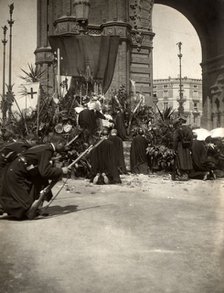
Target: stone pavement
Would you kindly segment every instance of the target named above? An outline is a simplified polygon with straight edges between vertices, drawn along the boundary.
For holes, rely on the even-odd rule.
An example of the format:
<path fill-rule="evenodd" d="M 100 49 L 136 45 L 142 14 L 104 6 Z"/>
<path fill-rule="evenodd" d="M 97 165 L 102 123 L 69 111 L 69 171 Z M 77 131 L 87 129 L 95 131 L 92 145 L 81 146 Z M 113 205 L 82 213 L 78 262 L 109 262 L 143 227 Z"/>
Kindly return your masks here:
<path fill-rule="evenodd" d="M 213 293 L 224 293 L 224 196 L 223 192 L 224 180 L 204 181 L 173 182 L 166 176 L 123 176 L 123 184 L 99 186 L 90 184 L 87 180 L 70 180 L 49 209 L 50 217 L 29 221 L 14 221 L 5 216 L 0 217 L 0 247 L 1 251 L 0 264 L 0 293 L 37 293 L 41 292 L 64 293 Z M 63 182 L 59 182 L 55 189 L 54 194 L 60 187 Z"/>

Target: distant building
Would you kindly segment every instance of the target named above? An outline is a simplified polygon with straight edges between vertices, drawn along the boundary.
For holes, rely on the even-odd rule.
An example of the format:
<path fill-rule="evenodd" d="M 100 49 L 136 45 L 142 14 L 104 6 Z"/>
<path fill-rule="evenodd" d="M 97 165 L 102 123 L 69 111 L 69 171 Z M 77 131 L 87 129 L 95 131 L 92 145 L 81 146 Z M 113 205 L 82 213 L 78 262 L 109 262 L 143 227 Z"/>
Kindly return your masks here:
<path fill-rule="evenodd" d="M 202 79 L 195 79 L 183 77 L 181 81 L 184 103 L 183 105 L 184 109 L 184 113 L 187 117 L 187 123 L 194 127 L 200 127 L 200 123 L 202 114 Z M 169 77 L 168 79 L 155 79 L 153 82 L 153 94 L 158 98 L 153 102 L 158 104 L 157 105 L 161 111 L 171 106 L 177 113 L 178 111 L 179 104 L 178 102 L 180 94 L 179 95 L 180 89 L 180 78 L 173 78 Z"/>

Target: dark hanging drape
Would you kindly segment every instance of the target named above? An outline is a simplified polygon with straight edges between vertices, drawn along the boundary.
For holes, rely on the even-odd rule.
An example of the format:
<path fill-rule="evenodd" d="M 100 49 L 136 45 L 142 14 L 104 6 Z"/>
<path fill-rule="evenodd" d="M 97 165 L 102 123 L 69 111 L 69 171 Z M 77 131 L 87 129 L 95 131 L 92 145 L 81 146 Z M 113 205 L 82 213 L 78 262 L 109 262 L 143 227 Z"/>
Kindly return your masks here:
<path fill-rule="evenodd" d="M 103 93 L 106 93 L 111 83 L 113 77 L 119 43 L 119 36 L 102 36 L 77 35 L 73 36 L 50 36 L 49 41 L 52 48 L 53 52 L 56 52 L 59 47 L 62 59 L 61 62 L 61 75 L 65 75 L 72 76 L 76 78 L 84 77 L 87 80 L 91 79 L 93 81 L 101 84 Z"/>

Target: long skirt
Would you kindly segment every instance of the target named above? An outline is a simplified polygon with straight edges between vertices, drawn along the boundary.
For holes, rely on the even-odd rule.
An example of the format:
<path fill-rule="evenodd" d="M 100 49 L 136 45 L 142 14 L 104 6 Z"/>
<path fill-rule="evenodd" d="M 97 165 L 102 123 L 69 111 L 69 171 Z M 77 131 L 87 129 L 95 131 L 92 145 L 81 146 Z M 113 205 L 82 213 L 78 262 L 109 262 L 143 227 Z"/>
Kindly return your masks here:
<path fill-rule="evenodd" d="M 181 171 L 189 171 L 193 169 L 192 157 L 191 156 L 190 150 L 189 148 L 185 148 L 183 147 L 181 142 L 179 143 L 178 144 L 176 160 L 176 167 Z"/>

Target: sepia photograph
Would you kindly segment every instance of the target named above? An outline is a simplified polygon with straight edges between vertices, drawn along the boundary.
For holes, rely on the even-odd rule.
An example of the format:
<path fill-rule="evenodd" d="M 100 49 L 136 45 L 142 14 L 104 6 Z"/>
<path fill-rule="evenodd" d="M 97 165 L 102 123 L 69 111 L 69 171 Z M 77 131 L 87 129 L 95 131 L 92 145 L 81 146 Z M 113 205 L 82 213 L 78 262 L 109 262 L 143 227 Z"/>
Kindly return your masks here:
<path fill-rule="evenodd" d="M 0 0 L 0 227 L 0 293 L 224 293 L 224 35 L 224 0 Z"/>

